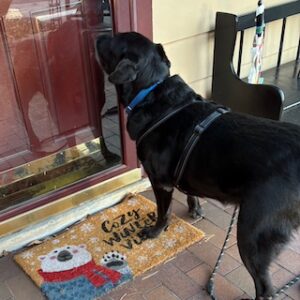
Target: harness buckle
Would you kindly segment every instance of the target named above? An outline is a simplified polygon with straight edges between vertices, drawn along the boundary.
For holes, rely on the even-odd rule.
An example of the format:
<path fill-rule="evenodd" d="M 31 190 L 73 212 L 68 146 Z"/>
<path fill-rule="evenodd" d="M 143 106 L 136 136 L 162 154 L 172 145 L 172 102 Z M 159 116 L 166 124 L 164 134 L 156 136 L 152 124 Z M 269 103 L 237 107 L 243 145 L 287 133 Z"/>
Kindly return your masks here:
<path fill-rule="evenodd" d="M 224 114 L 222 113 L 230 112 L 230 109 L 225 107 L 218 107 L 217 110 L 219 113 Z"/>
<path fill-rule="evenodd" d="M 198 135 L 202 134 L 202 132 L 206 129 L 204 127 L 199 124 L 197 124 L 194 128 L 194 133 Z"/>

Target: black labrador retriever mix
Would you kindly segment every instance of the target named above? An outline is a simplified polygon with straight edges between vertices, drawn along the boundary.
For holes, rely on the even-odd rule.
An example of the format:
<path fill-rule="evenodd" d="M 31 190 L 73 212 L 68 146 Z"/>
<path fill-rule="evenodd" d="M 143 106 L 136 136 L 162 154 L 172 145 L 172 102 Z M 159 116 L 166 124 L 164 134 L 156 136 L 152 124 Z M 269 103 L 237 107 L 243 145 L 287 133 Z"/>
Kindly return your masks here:
<path fill-rule="evenodd" d="M 170 63 L 161 45 L 153 43 L 138 33 L 131 32 L 118 34 L 113 37 L 107 36 L 99 37 L 96 44 L 100 62 L 109 77 L 110 81 L 116 85 L 120 100 L 129 110 L 127 129 L 131 138 L 137 142 L 137 153 L 149 177 L 156 197 L 158 218 L 155 227 L 144 229 L 143 234 L 151 238 L 155 237 L 168 226 L 171 199 L 174 186 L 178 187 L 189 195 L 211 197 L 223 202 L 240 206 L 237 228 L 237 240 L 241 257 L 255 283 L 256 299 L 266 299 L 272 295 L 273 290 L 268 269 L 272 261 L 300 224 L 300 127 L 292 124 L 274 121 L 231 112 L 221 113 L 206 126 L 198 140 L 186 151 L 187 146 L 199 122 L 206 120 L 218 109 L 218 105 L 206 101 L 194 92 L 178 75 L 170 76 Z M 176 169 L 183 152 L 188 154 L 189 159 L 184 162 L 179 181 L 176 175 Z M 201 212 L 196 197 L 188 196 L 190 210 Z"/>

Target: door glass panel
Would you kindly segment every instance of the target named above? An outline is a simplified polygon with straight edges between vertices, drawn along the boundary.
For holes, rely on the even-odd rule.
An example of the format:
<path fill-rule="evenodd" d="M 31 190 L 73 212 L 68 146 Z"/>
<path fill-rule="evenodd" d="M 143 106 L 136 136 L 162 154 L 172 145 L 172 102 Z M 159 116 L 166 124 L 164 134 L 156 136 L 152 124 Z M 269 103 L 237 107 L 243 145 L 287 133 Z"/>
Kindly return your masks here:
<path fill-rule="evenodd" d="M 33 201 L 39 196 L 52 192 L 121 164 L 122 156 L 118 107 L 114 87 L 107 82 L 101 69 L 97 63 L 94 48 L 95 38 L 102 34 L 112 34 L 112 20 L 108 0 L 85 0 L 81 1 L 61 0 L 0 0 L 9 8 L 1 15 L 0 40 L 0 126 L 0 213 L 28 201 Z"/>

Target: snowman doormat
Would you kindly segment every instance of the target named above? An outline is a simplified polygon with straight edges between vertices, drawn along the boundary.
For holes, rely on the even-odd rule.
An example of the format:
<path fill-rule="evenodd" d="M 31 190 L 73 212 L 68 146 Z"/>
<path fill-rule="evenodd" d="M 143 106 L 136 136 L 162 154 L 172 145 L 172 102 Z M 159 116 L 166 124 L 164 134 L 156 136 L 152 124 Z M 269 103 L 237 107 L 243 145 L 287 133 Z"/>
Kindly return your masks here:
<path fill-rule="evenodd" d="M 30 248 L 16 255 L 15 260 L 40 288 L 49 300 L 93 300 L 107 293 L 116 287 L 126 282 L 159 264 L 171 258 L 184 249 L 203 238 L 204 233 L 173 214 L 168 230 L 160 234 L 158 238 L 146 240 L 139 234 L 142 228 L 154 225 L 156 220 L 156 207 L 154 203 L 139 195 L 130 195 L 121 203 L 116 206 L 109 208 L 89 217 L 84 221 L 71 227 L 60 234 L 45 241 L 41 244 Z"/>

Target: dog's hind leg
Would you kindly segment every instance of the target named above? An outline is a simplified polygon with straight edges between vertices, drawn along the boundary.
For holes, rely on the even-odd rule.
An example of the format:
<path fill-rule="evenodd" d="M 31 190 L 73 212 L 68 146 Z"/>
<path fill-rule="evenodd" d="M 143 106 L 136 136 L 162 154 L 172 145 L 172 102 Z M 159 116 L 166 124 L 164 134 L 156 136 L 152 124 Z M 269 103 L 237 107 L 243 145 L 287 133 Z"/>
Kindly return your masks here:
<path fill-rule="evenodd" d="M 202 218 L 203 216 L 203 214 L 201 206 L 199 200 L 199 198 L 195 196 L 189 195 L 187 197 L 188 211 L 190 216 L 194 219 Z"/>
<path fill-rule="evenodd" d="M 258 300 L 263 299 L 267 299 L 273 294 L 273 290 L 269 273 L 268 269 L 271 262 L 270 257 L 272 253 L 271 249 L 265 249 L 262 254 L 257 251 L 257 246 L 250 241 L 245 241 L 241 242 L 238 242 L 238 244 L 240 255 L 244 264 L 254 281 L 256 293 L 256 299 Z M 238 234 L 238 239 L 240 239 L 240 234 Z"/>
<path fill-rule="evenodd" d="M 174 189 L 171 187 L 166 187 L 158 183 L 157 183 L 150 179 L 151 181 L 157 204 L 157 219 L 156 224 L 152 227 L 148 227 L 143 229 L 141 233 L 142 235 L 147 237 L 148 238 L 154 238 L 160 234 L 163 230 L 167 229 L 169 222 L 171 211 L 171 203 L 173 191 Z"/>
<path fill-rule="evenodd" d="M 269 224 L 261 226 L 261 225 L 260 220 L 255 220 L 255 218 L 248 217 L 243 216 L 243 210 L 241 207 L 237 230 L 237 238 L 239 251 L 243 262 L 254 281 L 256 293 L 256 299 L 270 299 L 274 291 L 273 288 L 269 272 L 269 267 L 272 261 L 282 248 L 287 239 L 287 234 L 280 231 L 278 224 L 273 224 L 267 220 L 264 221 Z M 252 225 L 256 223 L 260 225 L 256 227 Z M 247 209 L 247 213 L 249 217 L 249 212 Z"/>

